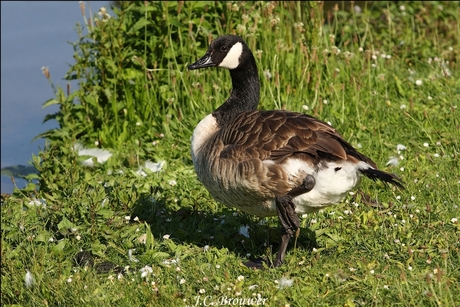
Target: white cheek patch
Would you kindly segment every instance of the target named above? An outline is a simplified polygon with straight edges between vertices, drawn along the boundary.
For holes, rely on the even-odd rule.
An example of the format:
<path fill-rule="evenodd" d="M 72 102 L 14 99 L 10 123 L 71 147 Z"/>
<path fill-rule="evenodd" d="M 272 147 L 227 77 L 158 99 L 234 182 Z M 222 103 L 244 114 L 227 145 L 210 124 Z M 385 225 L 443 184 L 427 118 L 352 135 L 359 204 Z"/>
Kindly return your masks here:
<path fill-rule="evenodd" d="M 243 50 L 243 46 L 241 42 L 237 42 L 237 43 L 233 45 L 228 53 L 221 63 L 217 66 L 224 68 L 230 69 L 234 69 L 238 67 L 239 65 L 239 60 L 242 54 Z"/>

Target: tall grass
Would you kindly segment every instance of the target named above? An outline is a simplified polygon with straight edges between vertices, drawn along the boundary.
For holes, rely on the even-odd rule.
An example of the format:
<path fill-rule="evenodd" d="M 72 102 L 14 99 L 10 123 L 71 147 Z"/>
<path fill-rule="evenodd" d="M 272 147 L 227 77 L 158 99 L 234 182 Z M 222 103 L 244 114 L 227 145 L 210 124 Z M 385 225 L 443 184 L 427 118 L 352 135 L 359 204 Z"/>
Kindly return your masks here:
<path fill-rule="evenodd" d="M 459 3 L 453 2 L 365 2 L 361 8 L 317 2 L 179 2 L 122 2 L 113 9 L 115 16 L 84 14 L 84 24 L 76 26 L 81 39 L 73 44 L 75 61 L 65 78 L 78 81 L 78 89 L 55 89 L 56 96 L 44 105 L 59 104 L 60 111 L 45 118 L 59 122 L 59 128 L 37 136 L 47 138 L 47 147 L 31 161 L 40 173 L 28 177 L 39 181 L 2 199 L 1 304 L 28 306 L 176 306 L 215 303 L 231 304 L 230 299 L 256 299 L 268 306 L 454 306 L 460 299 L 459 157 L 460 44 Z M 241 265 L 244 258 L 270 255 L 278 237 L 276 219 L 261 220 L 226 208 L 215 202 L 196 179 L 189 153 L 190 135 L 198 122 L 227 99 L 231 84 L 227 70 L 187 71 L 186 66 L 202 56 L 213 39 L 226 32 L 241 35 L 255 54 L 262 82 L 260 109 L 287 109 L 314 115 L 332 124 L 344 137 L 386 170 L 396 173 L 406 182 L 407 190 L 400 191 L 367 181 L 341 204 L 301 219 L 303 231 L 295 247 L 288 251 L 287 263 L 279 269 L 252 271 Z M 87 157 L 78 156 L 75 143 L 111 150 L 113 156 L 105 163 L 89 168 L 80 165 Z M 91 252 L 93 265 L 79 266 L 74 258 L 82 250 Z M 167 162 L 159 173 L 144 168 L 146 160 Z M 250 239 L 245 236 L 239 227 L 248 226 Z M 385 165 L 392 156 L 399 162 Z M 29 270 L 28 283 L 23 280 Z"/>

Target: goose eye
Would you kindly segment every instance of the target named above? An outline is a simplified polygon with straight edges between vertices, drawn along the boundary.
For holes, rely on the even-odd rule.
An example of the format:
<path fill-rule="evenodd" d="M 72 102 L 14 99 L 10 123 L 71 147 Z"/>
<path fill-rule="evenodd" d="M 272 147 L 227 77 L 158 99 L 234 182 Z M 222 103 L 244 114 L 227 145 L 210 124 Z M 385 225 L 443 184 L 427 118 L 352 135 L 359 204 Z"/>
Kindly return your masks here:
<path fill-rule="evenodd" d="M 229 49 L 228 48 L 227 46 L 223 46 L 219 49 L 223 52 L 225 52 Z"/>

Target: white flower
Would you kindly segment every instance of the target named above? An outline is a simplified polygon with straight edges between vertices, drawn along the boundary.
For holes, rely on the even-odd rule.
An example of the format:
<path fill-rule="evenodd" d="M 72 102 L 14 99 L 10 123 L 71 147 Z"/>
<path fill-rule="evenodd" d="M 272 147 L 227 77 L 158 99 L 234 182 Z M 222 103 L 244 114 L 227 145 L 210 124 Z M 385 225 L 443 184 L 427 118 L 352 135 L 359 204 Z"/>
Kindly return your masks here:
<path fill-rule="evenodd" d="M 36 206 L 40 206 L 44 208 L 46 207 L 46 200 L 42 199 L 38 199 L 34 197 L 33 197 L 29 203 L 28 204 L 28 205 L 33 206 L 33 205 Z"/>
<path fill-rule="evenodd" d="M 419 79 L 415 81 L 415 83 L 417 86 L 421 86 L 422 84 L 422 80 L 419 80 Z"/>
<path fill-rule="evenodd" d="M 242 225 L 241 227 L 240 225 L 239 232 L 240 234 L 248 238 L 250 237 L 249 235 L 248 228 L 249 230 L 249 226 L 247 225 Z"/>
<path fill-rule="evenodd" d="M 187 283 L 186 282 L 186 281 L 183 277 L 179 282 L 181 284 Z"/>
<path fill-rule="evenodd" d="M 203 251 L 206 252 L 209 250 L 209 245 L 205 245 L 203 248 Z"/>
<path fill-rule="evenodd" d="M 170 234 L 165 234 L 163 237 L 163 239 L 168 240 L 170 238 Z"/>
<path fill-rule="evenodd" d="M 453 224 L 457 224 L 458 223 L 458 219 L 456 218 L 452 218 L 451 221 Z"/>
<path fill-rule="evenodd" d="M 278 284 L 278 288 L 280 289 L 284 288 L 291 287 L 293 283 L 293 280 L 291 279 L 286 278 L 285 275 L 278 280 L 274 281 Z"/>
<path fill-rule="evenodd" d="M 32 287 L 34 284 L 34 279 L 32 273 L 28 270 L 26 270 L 26 274 L 24 279 L 25 283 L 25 286 L 28 288 Z"/>
<path fill-rule="evenodd" d="M 152 267 L 151 267 L 147 265 L 145 266 L 144 267 L 140 269 L 141 275 L 141 277 L 145 277 L 151 273 L 153 272 L 153 271 Z"/>
<path fill-rule="evenodd" d="M 238 282 L 239 281 L 243 281 L 244 280 L 244 276 L 241 275 L 237 277 Z"/>
<path fill-rule="evenodd" d="M 271 74 L 269 69 L 265 70 L 264 69 L 263 73 L 267 80 L 271 79 L 272 75 L 273 74 Z"/>
<path fill-rule="evenodd" d="M 67 280 L 68 283 L 71 283 L 72 281 L 72 277 L 69 277 Z"/>
<path fill-rule="evenodd" d="M 199 292 L 200 294 L 204 294 L 206 292 L 205 289 L 200 289 Z"/>
<path fill-rule="evenodd" d="M 168 181 L 169 185 L 173 186 L 177 185 L 177 182 L 176 181 L 172 179 L 171 181 L 170 179 L 169 183 Z"/>
<path fill-rule="evenodd" d="M 305 110 L 309 110 L 309 107 L 307 105 L 303 105 L 302 108 Z"/>
<path fill-rule="evenodd" d="M 423 143 L 424 148 L 425 147 L 429 147 L 429 144 L 425 142 L 426 143 Z"/>
<path fill-rule="evenodd" d="M 101 7 L 98 13 L 98 14 L 102 19 L 103 22 L 107 22 L 111 17 L 106 11 L 106 8 L 105 7 Z"/>

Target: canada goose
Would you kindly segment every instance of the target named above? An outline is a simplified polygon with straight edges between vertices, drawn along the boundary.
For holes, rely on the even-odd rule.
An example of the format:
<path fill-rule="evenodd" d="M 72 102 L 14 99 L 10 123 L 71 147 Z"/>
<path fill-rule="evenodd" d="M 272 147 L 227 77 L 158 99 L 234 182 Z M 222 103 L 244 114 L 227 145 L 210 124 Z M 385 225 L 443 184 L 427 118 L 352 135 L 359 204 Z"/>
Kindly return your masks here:
<path fill-rule="evenodd" d="M 357 185 L 362 174 L 374 180 L 378 179 L 402 188 L 402 182 L 395 175 L 380 171 L 372 160 L 360 153 L 350 144 L 330 125 L 311 116 L 283 110 L 258 111 L 260 85 L 255 59 L 250 49 L 241 37 L 233 35 L 225 35 L 219 37 L 212 42 L 205 55 L 196 62 L 188 66 L 189 70 L 210 67 L 218 67 L 227 68 L 230 72 L 233 86 L 230 97 L 217 109 L 200 121 L 193 132 L 191 150 L 193 162 L 198 178 L 217 201 L 225 205 L 262 217 L 274 216 L 278 215 L 283 229 L 281 245 L 272 266 L 282 265 L 289 240 L 299 228 L 299 219 L 297 214 L 309 213 L 338 202 L 353 188 Z"/>

